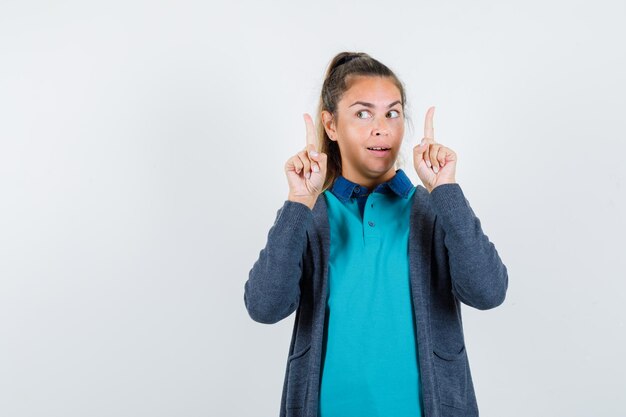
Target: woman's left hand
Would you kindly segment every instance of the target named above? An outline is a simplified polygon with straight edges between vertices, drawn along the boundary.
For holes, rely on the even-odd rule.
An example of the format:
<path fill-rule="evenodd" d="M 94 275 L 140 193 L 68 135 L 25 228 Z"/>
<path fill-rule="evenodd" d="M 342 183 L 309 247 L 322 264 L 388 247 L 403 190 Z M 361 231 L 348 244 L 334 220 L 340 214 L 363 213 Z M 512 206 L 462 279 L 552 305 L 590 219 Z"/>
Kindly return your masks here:
<path fill-rule="evenodd" d="M 455 174 L 457 158 L 456 153 L 451 149 L 435 142 L 434 138 L 433 117 L 435 107 L 430 107 L 427 112 L 425 120 L 424 133 L 424 137 L 421 142 L 413 148 L 414 166 L 418 176 L 424 185 L 426 189 L 430 192 L 439 185 L 451 183 L 455 183 Z"/>

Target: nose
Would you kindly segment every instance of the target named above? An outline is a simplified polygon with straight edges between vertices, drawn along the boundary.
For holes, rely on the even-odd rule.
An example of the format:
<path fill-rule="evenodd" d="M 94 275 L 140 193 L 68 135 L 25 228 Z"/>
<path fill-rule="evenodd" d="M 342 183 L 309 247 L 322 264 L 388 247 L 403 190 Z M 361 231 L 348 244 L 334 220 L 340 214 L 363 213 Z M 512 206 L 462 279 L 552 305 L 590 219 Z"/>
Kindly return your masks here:
<path fill-rule="evenodd" d="M 382 119 L 378 118 L 377 122 L 374 128 L 374 134 L 377 136 L 384 135 L 388 135 L 389 131 L 387 123 L 387 119 L 383 117 Z"/>

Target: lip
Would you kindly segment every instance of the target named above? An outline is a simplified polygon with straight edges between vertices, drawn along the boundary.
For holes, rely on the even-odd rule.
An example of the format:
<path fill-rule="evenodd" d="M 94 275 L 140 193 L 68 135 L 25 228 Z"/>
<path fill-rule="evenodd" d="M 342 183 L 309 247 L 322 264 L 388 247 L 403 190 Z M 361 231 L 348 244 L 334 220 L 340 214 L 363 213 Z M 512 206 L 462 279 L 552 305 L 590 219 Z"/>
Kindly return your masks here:
<path fill-rule="evenodd" d="M 367 149 L 371 154 L 377 157 L 385 157 L 391 153 L 391 149 L 385 150 L 384 151 Z"/>

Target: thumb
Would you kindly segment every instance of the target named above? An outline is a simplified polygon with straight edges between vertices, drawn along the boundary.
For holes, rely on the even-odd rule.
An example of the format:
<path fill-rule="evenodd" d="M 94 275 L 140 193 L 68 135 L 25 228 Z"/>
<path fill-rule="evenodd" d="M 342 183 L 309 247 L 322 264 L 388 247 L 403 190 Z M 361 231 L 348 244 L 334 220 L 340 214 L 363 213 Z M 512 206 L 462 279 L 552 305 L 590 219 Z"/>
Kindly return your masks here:
<path fill-rule="evenodd" d="M 324 153 L 320 153 L 313 150 L 310 154 L 313 161 L 315 161 L 321 172 L 325 172 L 326 171 L 327 163 L 327 155 Z"/>
<path fill-rule="evenodd" d="M 307 154 L 310 158 L 312 155 L 312 153 L 316 151 L 316 145 L 311 143 L 309 144 L 307 144 L 306 148 Z"/>
<path fill-rule="evenodd" d="M 423 138 L 421 142 L 414 148 L 414 154 L 415 156 L 419 156 L 422 155 L 427 148 L 427 144 L 428 145 L 424 138 Z"/>

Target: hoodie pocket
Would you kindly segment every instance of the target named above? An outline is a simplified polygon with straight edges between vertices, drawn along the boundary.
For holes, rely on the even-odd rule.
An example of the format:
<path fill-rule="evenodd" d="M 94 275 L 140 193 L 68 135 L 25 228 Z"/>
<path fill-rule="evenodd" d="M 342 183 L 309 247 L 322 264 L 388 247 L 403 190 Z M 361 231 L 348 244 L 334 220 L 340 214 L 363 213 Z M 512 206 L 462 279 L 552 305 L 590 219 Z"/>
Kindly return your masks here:
<path fill-rule="evenodd" d="M 433 356 L 436 376 L 440 399 L 441 404 L 463 410 L 466 409 L 468 392 L 468 364 L 464 345 L 459 351 L 455 352 L 446 351 L 436 348 L 433 349 Z"/>

